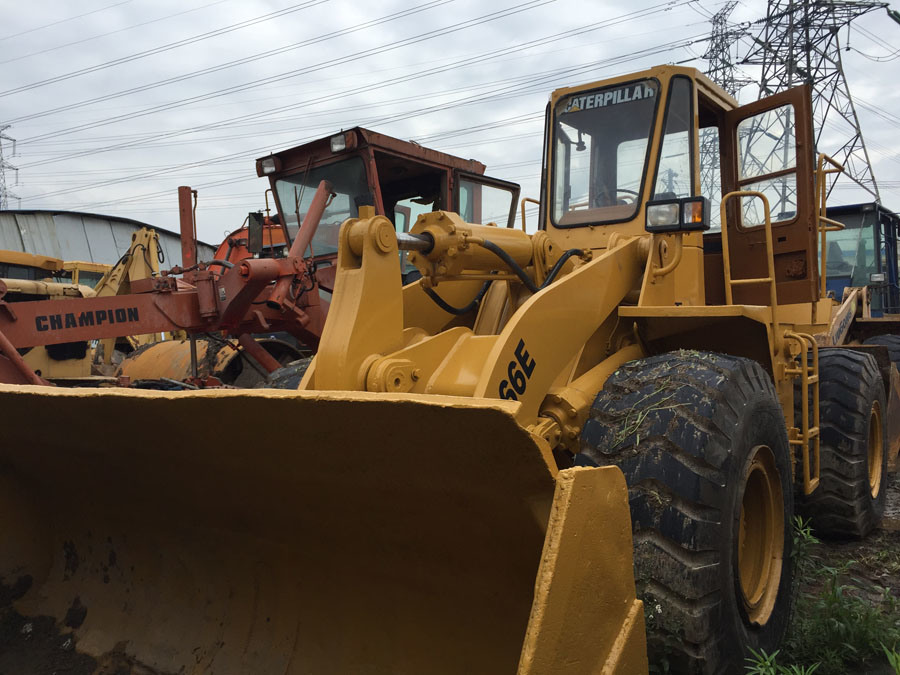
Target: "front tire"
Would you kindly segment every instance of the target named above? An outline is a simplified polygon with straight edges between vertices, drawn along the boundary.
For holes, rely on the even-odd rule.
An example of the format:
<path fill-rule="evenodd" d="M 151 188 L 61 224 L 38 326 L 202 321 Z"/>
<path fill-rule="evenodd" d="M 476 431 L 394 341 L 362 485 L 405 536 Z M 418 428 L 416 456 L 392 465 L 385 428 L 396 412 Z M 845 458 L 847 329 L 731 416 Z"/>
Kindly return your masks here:
<path fill-rule="evenodd" d="M 703 674 L 741 672 L 750 649 L 776 651 L 788 627 L 791 599 L 791 523 L 793 507 L 789 448 L 783 414 L 768 374 L 752 360 L 718 354 L 682 351 L 630 362 L 615 372 L 598 395 L 583 431 L 577 464 L 618 465 L 628 481 L 634 543 L 634 567 L 638 595 L 644 600 L 651 662 L 667 663 L 672 671 Z"/>

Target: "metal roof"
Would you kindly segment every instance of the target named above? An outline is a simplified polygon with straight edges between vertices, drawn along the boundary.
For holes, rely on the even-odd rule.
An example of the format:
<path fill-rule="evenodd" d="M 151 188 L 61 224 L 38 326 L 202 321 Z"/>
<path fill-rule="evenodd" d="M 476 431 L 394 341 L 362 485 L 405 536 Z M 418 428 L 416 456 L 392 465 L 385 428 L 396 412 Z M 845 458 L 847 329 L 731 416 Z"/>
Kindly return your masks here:
<path fill-rule="evenodd" d="M 129 249 L 133 232 L 142 227 L 151 227 L 158 232 L 160 246 L 165 257 L 164 267 L 181 264 L 180 234 L 128 218 L 107 215 L 69 211 L 41 210 L 0 210 L 0 249 L 54 257 L 61 259 L 113 264 Z M 198 256 L 200 260 L 212 259 L 216 247 L 198 241 Z"/>

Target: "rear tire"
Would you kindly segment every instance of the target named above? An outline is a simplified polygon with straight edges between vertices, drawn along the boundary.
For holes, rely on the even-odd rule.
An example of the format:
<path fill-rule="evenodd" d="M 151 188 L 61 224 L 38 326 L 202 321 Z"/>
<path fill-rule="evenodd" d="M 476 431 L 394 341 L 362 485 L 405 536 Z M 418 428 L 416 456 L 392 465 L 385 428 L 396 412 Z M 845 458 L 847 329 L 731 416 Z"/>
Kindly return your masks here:
<path fill-rule="evenodd" d="M 869 345 L 881 345 L 887 347 L 889 355 L 890 361 L 896 365 L 900 371 L 900 336 L 887 334 L 873 337 L 866 339 L 862 344 Z"/>
<path fill-rule="evenodd" d="M 634 544 L 634 567 L 638 596 L 644 601 L 650 662 L 680 673 L 742 673 L 750 648 L 775 652 L 786 631 L 790 615 L 792 570 L 790 563 L 793 502 L 788 442 L 782 411 L 768 374 L 752 360 L 718 354 L 682 351 L 630 362 L 611 375 L 596 399 L 582 435 L 577 464 L 618 465 L 628 482 Z"/>
<path fill-rule="evenodd" d="M 812 494 L 801 499 L 800 510 L 810 520 L 815 531 L 822 536 L 844 538 L 862 538 L 878 525 L 884 513 L 887 478 L 887 450 L 886 399 L 883 382 L 875 359 L 870 355 L 846 349 L 821 349 L 819 353 L 820 397 L 820 484 Z"/>

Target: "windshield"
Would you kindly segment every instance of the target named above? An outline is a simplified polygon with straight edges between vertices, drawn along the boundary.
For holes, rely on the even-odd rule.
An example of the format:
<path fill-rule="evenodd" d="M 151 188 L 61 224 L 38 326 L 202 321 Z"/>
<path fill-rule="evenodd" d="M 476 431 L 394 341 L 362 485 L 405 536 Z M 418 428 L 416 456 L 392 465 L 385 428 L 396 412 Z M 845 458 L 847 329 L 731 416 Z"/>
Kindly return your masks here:
<path fill-rule="evenodd" d="M 869 275 L 879 271 L 877 256 L 875 248 L 875 222 L 865 223 L 854 222 L 849 218 L 842 218 L 847 226 L 843 231 L 829 232 L 827 237 L 826 274 L 828 278 L 848 278 L 853 286 L 864 286 L 869 284 Z"/>
<path fill-rule="evenodd" d="M 275 186 L 282 211 L 281 216 L 294 237 L 305 216 L 320 181 L 324 179 L 331 182 L 336 195 L 325 210 L 311 244 L 312 252 L 305 252 L 303 256 L 336 253 L 338 248 L 338 237 L 340 225 L 347 219 L 357 217 L 358 213 L 355 198 L 369 193 L 364 162 L 358 155 L 344 160 L 277 179 Z"/>
<path fill-rule="evenodd" d="M 559 101 L 555 111 L 552 215 L 555 225 L 566 227 L 626 220 L 635 216 L 639 205 L 642 178 L 646 173 L 646 164 L 659 84 L 649 79 L 574 94 Z"/>

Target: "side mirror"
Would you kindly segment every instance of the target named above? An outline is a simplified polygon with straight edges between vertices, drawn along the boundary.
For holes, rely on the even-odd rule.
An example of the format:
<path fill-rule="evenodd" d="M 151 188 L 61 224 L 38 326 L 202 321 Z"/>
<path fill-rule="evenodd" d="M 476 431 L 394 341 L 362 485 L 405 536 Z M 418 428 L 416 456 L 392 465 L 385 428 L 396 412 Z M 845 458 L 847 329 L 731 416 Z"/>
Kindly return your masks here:
<path fill-rule="evenodd" d="M 646 231 L 653 233 L 696 231 L 705 231 L 710 228 L 709 207 L 709 200 L 704 196 L 656 200 L 646 203 L 646 218 L 645 227 Z"/>
<path fill-rule="evenodd" d="M 248 214 L 248 229 L 247 248 L 253 254 L 258 256 L 261 252 L 263 248 L 263 232 L 264 220 L 261 212 L 252 212 Z"/>

